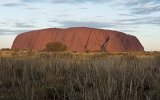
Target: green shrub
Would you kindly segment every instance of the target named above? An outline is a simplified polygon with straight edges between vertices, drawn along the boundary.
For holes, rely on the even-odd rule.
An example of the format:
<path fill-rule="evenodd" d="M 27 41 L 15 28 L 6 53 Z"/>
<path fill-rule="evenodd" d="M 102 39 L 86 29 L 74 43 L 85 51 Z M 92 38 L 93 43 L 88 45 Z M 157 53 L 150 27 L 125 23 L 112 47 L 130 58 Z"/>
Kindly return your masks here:
<path fill-rule="evenodd" d="M 66 51 L 67 50 L 67 46 L 59 42 L 54 42 L 46 44 L 46 46 L 45 51 L 52 52 Z"/>

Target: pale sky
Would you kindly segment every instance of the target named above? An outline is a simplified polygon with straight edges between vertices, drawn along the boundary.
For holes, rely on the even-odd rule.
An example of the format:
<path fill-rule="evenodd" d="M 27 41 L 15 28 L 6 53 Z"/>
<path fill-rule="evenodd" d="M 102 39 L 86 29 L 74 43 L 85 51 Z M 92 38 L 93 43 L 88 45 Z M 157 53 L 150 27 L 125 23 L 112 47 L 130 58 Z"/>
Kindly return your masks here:
<path fill-rule="evenodd" d="M 55 27 L 59 28 L 78 27 L 89 27 L 114 30 L 120 31 L 136 36 L 140 41 L 144 47 L 148 51 L 160 51 L 160 0 L 0 0 L 0 48 L 10 48 L 17 34 L 24 32 L 37 29 L 49 28 L 53 28 Z"/>

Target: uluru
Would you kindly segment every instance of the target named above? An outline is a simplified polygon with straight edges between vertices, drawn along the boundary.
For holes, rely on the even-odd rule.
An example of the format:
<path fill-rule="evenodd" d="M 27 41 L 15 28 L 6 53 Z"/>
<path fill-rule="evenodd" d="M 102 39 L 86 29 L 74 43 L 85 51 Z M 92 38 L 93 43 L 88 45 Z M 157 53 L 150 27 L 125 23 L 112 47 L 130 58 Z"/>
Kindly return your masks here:
<path fill-rule="evenodd" d="M 129 52 L 131 51 L 136 52 L 140 52 L 144 51 L 144 49 L 142 45 L 138 39 L 134 36 L 126 34 L 125 33 L 111 30 L 98 29 L 94 28 L 82 27 L 74 27 L 70 28 L 63 28 L 65 29 L 59 28 L 52 28 L 37 30 L 32 31 L 23 33 L 18 35 L 14 41 L 12 47 L 12 49 L 27 49 L 37 51 L 45 50 L 46 44 L 53 42 L 61 42 L 61 43 L 66 45 L 71 51 L 74 51 L 83 52 L 87 50 L 92 51 L 100 51 L 103 49 L 109 52 Z"/>

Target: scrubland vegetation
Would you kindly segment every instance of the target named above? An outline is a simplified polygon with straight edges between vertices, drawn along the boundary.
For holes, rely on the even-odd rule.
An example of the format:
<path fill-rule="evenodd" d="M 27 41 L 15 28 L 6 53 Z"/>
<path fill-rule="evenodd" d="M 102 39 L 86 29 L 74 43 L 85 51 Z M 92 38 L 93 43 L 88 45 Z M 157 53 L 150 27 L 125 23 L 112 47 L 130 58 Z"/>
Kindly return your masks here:
<path fill-rule="evenodd" d="M 46 44 L 46 46 L 44 51 L 51 52 L 52 51 L 53 52 L 62 51 L 66 51 L 67 50 L 67 46 L 66 45 L 59 42 L 52 42 L 54 43 L 50 43 Z"/>
<path fill-rule="evenodd" d="M 102 52 L 96 53 L 83 53 L 61 52 L 56 53 L 52 52 L 43 52 L 21 51 L 0 51 L 0 100 L 160 100 L 160 53 L 156 52 L 132 53 L 106 53 Z"/>

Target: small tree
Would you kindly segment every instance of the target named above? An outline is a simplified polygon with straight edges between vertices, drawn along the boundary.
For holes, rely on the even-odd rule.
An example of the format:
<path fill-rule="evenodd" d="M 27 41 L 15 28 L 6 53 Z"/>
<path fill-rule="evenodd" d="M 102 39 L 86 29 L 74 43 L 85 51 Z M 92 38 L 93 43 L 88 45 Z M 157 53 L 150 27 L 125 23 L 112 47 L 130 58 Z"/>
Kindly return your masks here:
<path fill-rule="evenodd" d="M 67 46 L 59 42 L 54 42 L 46 44 L 45 52 L 46 51 L 51 52 L 55 52 L 66 51 L 67 50 Z"/>

